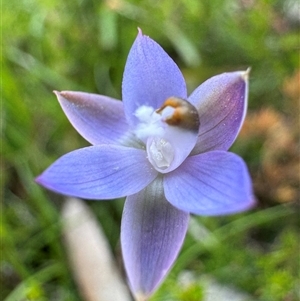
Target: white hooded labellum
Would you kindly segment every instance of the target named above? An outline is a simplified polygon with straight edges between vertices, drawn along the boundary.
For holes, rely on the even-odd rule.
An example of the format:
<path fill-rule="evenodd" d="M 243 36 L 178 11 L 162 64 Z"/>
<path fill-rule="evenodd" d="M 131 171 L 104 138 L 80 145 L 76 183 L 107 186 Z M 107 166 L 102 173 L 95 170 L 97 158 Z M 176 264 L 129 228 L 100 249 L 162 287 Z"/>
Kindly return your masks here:
<path fill-rule="evenodd" d="M 185 81 L 178 67 L 159 45 L 140 31 L 128 55 L 123 77 L 122 90 L 122 102 L 106 96 L 72 91 L 55 92 L 61 106 L 67 117 L 75 128 L 92 146 L 73 151 L 61 157 L 42 173 L 36 180 L 39 184 L 58 193 L 88 199 L 107 200 L 126 196 L 121 228 L 121 237 L 122 251 L 130 288 L 138 301 L 147 300 L 159 286 L 174 262 L 180 250 L 187 230 L 189 213 L 204 215 L 214 215 L 233 214 L 250 208 L 255 203 L 251 180 L 246 166 L 242 159 L 228 150 L 236 138 L 244 120 L 246 112 L 248 92 L 248 70 L 220 74 L 209 79 L 199 86 L 188 97 Z"/>

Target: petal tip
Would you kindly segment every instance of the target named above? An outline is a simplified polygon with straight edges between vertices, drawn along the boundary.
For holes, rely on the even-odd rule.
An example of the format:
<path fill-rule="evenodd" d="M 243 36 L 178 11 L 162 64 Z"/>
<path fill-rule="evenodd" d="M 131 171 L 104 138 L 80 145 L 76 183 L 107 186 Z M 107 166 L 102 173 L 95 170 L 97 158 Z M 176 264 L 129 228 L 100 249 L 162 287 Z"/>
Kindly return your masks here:
<path fill-rule="evenodd" d="M 242 78 L 246 81 L 248 81 L 250 72 L 251 72 L 251 67 L 248 67 L 246 71 L 241 72 L 241 74 Z"/>
<path fill-rule="evenodd" d="M 138 28 L 138 36 L 143 36 L 143 33 L 141 28 L 139 26 Z"/>
<path fill-rule="evenodd" d="M 256 208 L 258 204 L 258 200 L 254 194 L 253 194 L 250 202 L 249 203 L 248 208 L 245 210 L 250 210 Z"/>
<path fill-rule="evenodd" d="M 66 98 L 66 94 L 65 96 L 66 93 L 63 91 L 61 91 L 53 90 L 53 92 L 59 101 L 61 101 L 62 98 Z"/>
<path fill-rule="evenodd" d="M 143 42 L 144 40 L 151 39 L 148 35 L 145 35 L 140 27 L 138 27 L 138 32 L 136 40 L 139 41 Z"/>
<path fill-rule="evenodd" d="M 80 101 L 79 95 L 77 95 L 81 92 L 64 91 L 55 91 L 55 90 L 53 91 L 57 98 L 58 98 L 59 102 L 66 101 L 73 103 L 79 103 Z"/>
<path fill-rule="evenodd" d="M 43 174 L 41 174 L 34 179 L 35 183 L 46 188 L 45 180 L 43 176 Z"/>
<path fill-rule="evenodd" d="M 135 297 L 135 301 L 148 301 L 149 297 L 145 295 L 142 293 L 138 293 L 133 297 Z"/>
<path fill-rule="evenodd" d="M 34 180 L 37 184 L 41 184 L 41 175 L 37 176 Z"/>
<path fill-rule="evenodd" d="M 68 92 L 66 91 L 61 91 L 53 90 L 53 92 L 58 99 L 59 101 L 62 97 L 66 99 L 67 99 Z"/>

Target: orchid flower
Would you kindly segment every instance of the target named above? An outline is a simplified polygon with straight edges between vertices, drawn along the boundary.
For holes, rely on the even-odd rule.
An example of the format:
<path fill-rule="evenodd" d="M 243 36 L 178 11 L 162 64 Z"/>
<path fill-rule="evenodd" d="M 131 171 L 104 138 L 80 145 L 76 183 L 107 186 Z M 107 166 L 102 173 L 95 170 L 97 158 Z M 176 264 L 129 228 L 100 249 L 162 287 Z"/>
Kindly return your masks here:
<path fill-rule="evenodd" d="M 122 252 L 130 288 L 137 300 L 148 300 L 164 279 L 178 255 L 186 234 L 190 213 L 200 215 L 211 216 L 232 214 L 249 209 L 255 202 L 252 189 L 252 185 L 246 165 L 240 157 L 228 151 L 238 134 L 246 114 L 248 91 L 248 71 L 224 73 L 210 78 L 198 87 L 188 97 L 185 81 L 181 72 L 175 63 L 158 44 L 140 31 L 128 55 L 123 77 L 122 90 L 122 101 L 105 96 L 80 92 L 63 91 L 55 93 L 63 110 L 73 126 L 92 146 L 73 151 L 61 157 L 36 179 L 39 184 L 58 193 L 88 199 L 108 200 L 122 197 L 126 197 L 121 225 L 121 238 Z"/>

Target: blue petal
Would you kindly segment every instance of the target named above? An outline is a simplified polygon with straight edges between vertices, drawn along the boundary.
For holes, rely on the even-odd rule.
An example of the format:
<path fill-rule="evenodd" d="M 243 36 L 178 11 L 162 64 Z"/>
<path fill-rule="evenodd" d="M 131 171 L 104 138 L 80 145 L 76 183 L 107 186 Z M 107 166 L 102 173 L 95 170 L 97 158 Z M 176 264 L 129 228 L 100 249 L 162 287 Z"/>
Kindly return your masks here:
<path fill-rule="evenodd" d="M 121 146 L 115 146 L 99 145 L 80 149 L 67 154 L 61 157 L 36 179 L 38 183 L 47 188 L 56 192 L 66 195 L 89 199 L 110 199 L 122 197 L 138 192 L 150 183 L 157 176 L 157 172 L 147 160 L 145 151 Z"/>
<path fill-rule="evenodd" d="M 154 41 L 147 36 L 144 36 L 140 31 L 132 47 L 128 56 L 123 77 L 122 91 L 122 95 L 126 117 L 129 123 L 136 124 L 137 120 L 134 114 L 137 108 L 143 105 L 147 105 L 156 109 L 160 108 L 166 99 L 172 96 L 180 97 L 185 99 L 187 98 L 186 85 L 181 72 L 178 67 L 163 49 Z"/>
<path fill-rule="evenodd" d="M 192 213 L 202 215 L 220 215 L 236 213 L 248 209 L 254 205 L 255 201 L 253 194 L 251 180 L 246 166 L 243 160 L 235 154 L 222 151 L 213 151 L 188 158 L 177 170 L 165 175 L 164 182 L 164 186 L 166 198 L 171 204 L 180 209 Z"/>
<path fill-rule="evenodd" d="M 151 295 L 161 282 L 166 275 L 176 258 L 181 247 L 187 230 L 189 214 L 177 209 L 167 202 L 164 195 L 162 180 L 158 177 L 156 180 L 139 193 L 128 197 L 126 200 L 123 214 L 121 230 L 121 238 L 122 250 L 125 266 L 132 291 L 138 300 L 144 300 Z"/>
<path fill-rule="evenodd" d="M 189 96 L 188 100 L 198 109 L 200 120 L 200 127 L 198 141 L 192 153 L 197 154 L 213 150 L 228 150 L 236 138 L 240 130 L 246 114 L 248 94 L 248 78 L 249 70 L 242 72 L 236 72 L 220 74 L 209 79 L 202 84 Z"/>
<path fill-rule="evenodd" d="M 120 140 L 124 139 L 125 134 L 128 130 L 128 125 L 124 113 L 122 102 L 106 96 L 99 95 L 81 92 L 64 91 L 62 92 L 55 92 L 63 110 L 73 126 L 83 137 L 93 145 L 104 144 L 120 144 Z"/>

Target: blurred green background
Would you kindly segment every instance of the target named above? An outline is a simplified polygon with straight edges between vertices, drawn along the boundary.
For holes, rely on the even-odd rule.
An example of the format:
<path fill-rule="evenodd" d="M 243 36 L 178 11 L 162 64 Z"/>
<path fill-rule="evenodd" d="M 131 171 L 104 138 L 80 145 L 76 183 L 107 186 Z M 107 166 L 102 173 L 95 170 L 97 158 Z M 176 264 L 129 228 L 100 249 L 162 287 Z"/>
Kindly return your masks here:
<path fill-rule="evenodd" d="M 222 72 L 251 68 L 249 109 L 245 125 L 232 149 L 246 160 L 253 179 L 258 205 L 254 210 L 242 214 L 226 217 L 194 217 L 192 221 L 209 233 L 203 242 L 189 232 L 180 256 L 171 273 L 152 300 L 199 301 L 202 295 L 202 281 L 186 286 L 178 286 L 178 278 L 184 269 L 191 271 L 197 276 L 208 274 L 221 283 L 231 285 L 262 301 L 300 301 L 299 286 L 299 97 L 300 90 L 299 49 L 299 7 L 296 0 L 160 0 L 103 0 L 9 0 L 2 3 L 2 105 L 1 189 L 2 193 L 1 248 L 1 298 L 6 301 L 27 300 L 82 300 L 72 277 L 61 235 L 60 208 L 64 198 L 35 185 L 34 178 L 59 157 L 69 151 L 88 145 L 71 126 L 51 90 L 77 90 L 102 94 L 121 99 L 121 80 L 126 58 L 137 33 L 137 27 L 158 42 L 178 64 L 186 79 L 190 92 L 207 78 Z M 123 200 L 112 202 L 88 202 L 104 227 L 113 251 L 119 253 L 119 230 Z"/>

